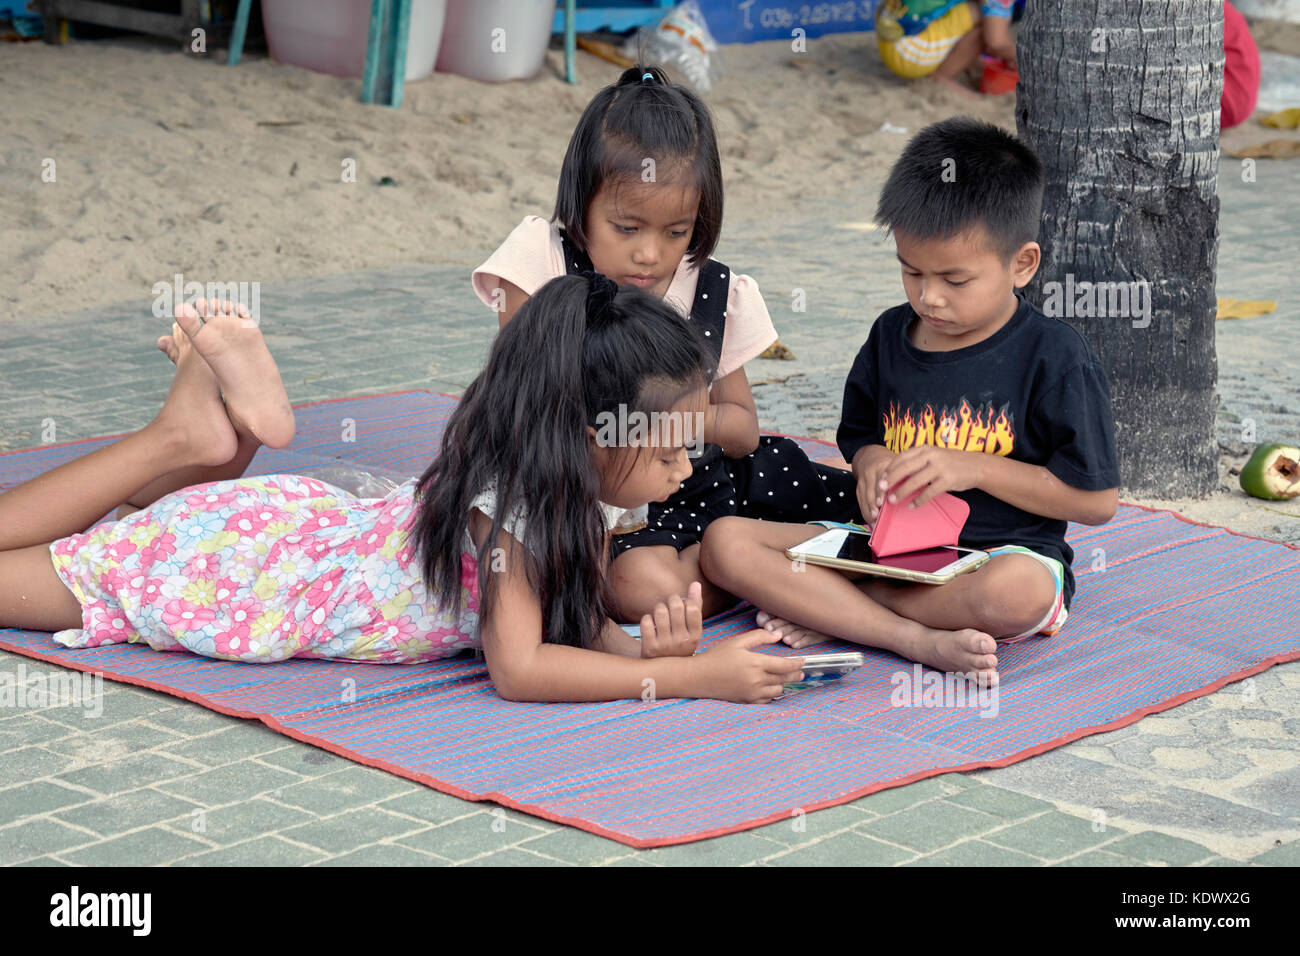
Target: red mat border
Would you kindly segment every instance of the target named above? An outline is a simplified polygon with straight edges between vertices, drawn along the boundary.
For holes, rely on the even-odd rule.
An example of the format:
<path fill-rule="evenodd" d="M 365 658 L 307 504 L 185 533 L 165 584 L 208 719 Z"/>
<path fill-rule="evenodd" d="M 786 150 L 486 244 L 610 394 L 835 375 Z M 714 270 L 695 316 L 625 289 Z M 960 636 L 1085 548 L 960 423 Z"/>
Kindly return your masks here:
<path fill-rule="evenodd" d="M 470 802 L 490 801 L 525 814 L 572 827 L 640 850 L 689 843 L 744 831 L 792 819 L 788 809 L 754 820 L 677 837 L 637 839 L 579 818 L 561 815 L 493 791 L 475 794 L 428 775 L 414 772 L 380 759 L 367 758 L 316 737 L 287 728 L 268 716 L 218 705 L 198 694 L 182 692 L 150 681 L 110 673 L 72 663 L 0 640 L 0 649 L 76 671 L 96 673 L 116 682 L 134 685 L 192 702 L 227 716 L 257 720 L 282 735 L 312 745 L 362 765 L 376 768 Z M 1205 686 L 1133 712 L 1108 723 L 1086 727 L 1000 759 L 921 771 L 880 782 L 800 808 L 806 813 L 841 805 L 874 793 L 944 774 L 1008 766 L 1083 738 L 1123 728 L 1143 718 L 1209 694 L 1280 664 L 1300 660 L 1300 651 L 1273 656 L 1253 666 L 1225 676 Z M 1200 522 L 1173 511 L 1120 502 L 1151 513 L 1171 515 L 1189 524 L 1223 531 L 1233 535 L 1300 550 L 1300 546 L 1239 532 L 1220 526 Z M 302 408 L 366 398 L 418 394 L 432 394 L 453 398 L 460 396 L 417 389 L 398 392 L 376 393 L 310 402 L 292 406 Z M 119 435 L 77 440 L 38 448 L 64 447 L 123 436 Z M 23 449 L 0 453 L 4 456 L 36 450 Z M 804 436 L 784 436 L 812 441 Z"/>

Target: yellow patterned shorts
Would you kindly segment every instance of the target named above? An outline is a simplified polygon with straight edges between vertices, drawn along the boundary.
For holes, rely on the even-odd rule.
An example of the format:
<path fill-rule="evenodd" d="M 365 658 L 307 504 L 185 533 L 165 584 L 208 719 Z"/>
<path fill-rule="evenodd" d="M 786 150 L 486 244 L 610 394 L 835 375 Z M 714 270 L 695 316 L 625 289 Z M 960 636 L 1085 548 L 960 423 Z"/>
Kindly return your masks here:
<path fill-rule="evenodd" d="M 904 78 L 920 78 L 932 74 L 953 48 L 976 25 L 969 4 L 962 2 L 932 23 L 921 33 L 891 41 L 878 36 L 878 45 L 883 62 L 894 72 Z"/>

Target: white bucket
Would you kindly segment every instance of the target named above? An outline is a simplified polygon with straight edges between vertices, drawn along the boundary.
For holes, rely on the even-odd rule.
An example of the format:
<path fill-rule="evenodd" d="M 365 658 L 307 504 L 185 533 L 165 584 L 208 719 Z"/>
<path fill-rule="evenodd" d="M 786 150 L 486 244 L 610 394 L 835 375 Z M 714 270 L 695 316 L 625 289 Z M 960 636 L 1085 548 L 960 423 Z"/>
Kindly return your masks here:
<path fill-rule="evenodd" d="M 271 56 L 277 61 L 337 76 L 360 77 L 364 72 L 371 5 L 369 0 L 262 0 L 262 16 Z M 412 0 L 405 81 L 417 80 L 431 75 L 441 42 L 447 0 Z"/>
<path fill-rule="evenodd" d="M 498 82 L 532 77 L 540 69 L 548 47 L 557 8 L 554 0 L 447 0 L 446 20 L 436 66 L 439 71 L 456 73 L 479 81 Z"/>

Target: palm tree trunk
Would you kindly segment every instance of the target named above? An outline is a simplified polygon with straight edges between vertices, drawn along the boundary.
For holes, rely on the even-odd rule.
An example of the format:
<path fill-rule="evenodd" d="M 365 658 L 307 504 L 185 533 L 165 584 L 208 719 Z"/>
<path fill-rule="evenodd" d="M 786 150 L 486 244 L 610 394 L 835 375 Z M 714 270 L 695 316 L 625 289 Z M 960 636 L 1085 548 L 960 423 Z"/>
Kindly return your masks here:
<path fill-rule="evenodd" d="M 1224 60 L 1223 0 L 1029 0 L 1018 38 L 1017 130 L 1045 164 L 1046 182 L 1040 238 L 1044 261 L 1027 293 L 1046 311 L 1070 322 L 1085 335 L 1110 376 L 1122 486 L 1126 495 L 1166 498 L 1203 495 L 1217 488 L 1215 312 L 1215 274 L 1218 245 L 1218 136 Z"/>

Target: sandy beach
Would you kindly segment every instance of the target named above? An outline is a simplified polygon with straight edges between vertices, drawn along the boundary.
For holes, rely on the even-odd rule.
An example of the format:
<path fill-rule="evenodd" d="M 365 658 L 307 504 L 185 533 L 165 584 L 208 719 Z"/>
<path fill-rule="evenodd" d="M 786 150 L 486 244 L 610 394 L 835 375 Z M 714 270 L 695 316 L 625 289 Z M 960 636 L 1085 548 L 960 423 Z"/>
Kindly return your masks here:
<path fill-rule="evenodd" d="M 0 334 L 43 317 L 137 299 L 147 310 L 155 283 L 185 280 L 264 283 L 414 263 L 478 264 L 526 213 L 550 216 L 564 146 L 582 109 L 597 89 L 617 78 L 619 67 L 580 52 L 578 86 L 562 82 L 562 52 L 551 49 L 541 72 L 530 80 L 490 86 L 441 72 L 409 85 L 399 111 L 359 103 L 360 81 L 318 74 L 250 54 L 236 68 L 224 65 L 224 52 L 197 59 L 146 37 L 52 45 L 6 43 L 0 51 L 6 130 L 0 153 L 0 256 L 8 277 L 0 291 Z M 727 239 L 743 246 L 745 229 L 779 217 L 780 208 L 844 198 L 845 219 L 869 220 L 879 184 L 910 132 L 959 111 L 1014 129 L 1014 95 L 964 99 L 928 83 L 899 80 L 882 65 L 870 34 L 844 34 L 818 39 L 801 55 L 781 41 L 723 48 L 724 76 L 707 98 L 717 121 L 727 192 Z M 1257 534 L 1276 536 L 1277 515 L 1300 515 L 1298 502 L 1264 505 L 1244 498 L 1228 470 L 1242 458 L 1224 457 L 1222 492 L 1203 501 L 1144 502 Z M 1298 133 L 1266 129 L 1253 122 L 1224 133 L 1224 150 Z M 1260 46 L 1296 47 L 1297 31 L 1282 30 Z"/>
<path fill-rule="evenodd" d="M 562 82 L 563 54 L 552 49 L 541 72 L 531 80 L 491 86 L 441 72 L 409 85 L 400 111 L 360 104 L 360 80 L 337 79 L 251 55 L 233 69 L 217 58 L 195 59 L 144 38 L 50 46 L 38 43 L 6 45 L 3 89 L 7 103 L 3 188 L 0 192 L 0 252 L 12 276 L 0 294 L 0 323 L 148 295 L 152 285 L 178 272 L 207 281 L 261 281 L 417 262 L 480 262 L 526 213 L 551 214 L 558 171 L 572 127 L 591 96 L 621 72 L 614 65 L 580 53 L 580 84 Z M 962 102 L 929 84 L 909 84 L 885 70 L 868 36 L 844 35 L 819 39 L 807 54 L 793 55 L 786 43 L 728 46 L 724 53 L 726 75 L 707 98 L 718 123 L 730 218 L 741 218 L 803 199 L 872 192 L 907 137 L 880 129 L 887 123 L 910 131 L 961 109 L 1014 129 L 1012 96 Z M 45 159 L 54 159 L 56 182 L 41 181 Z M 347 160 L 355 160 L 356 182 L 342 179 Z"/>

